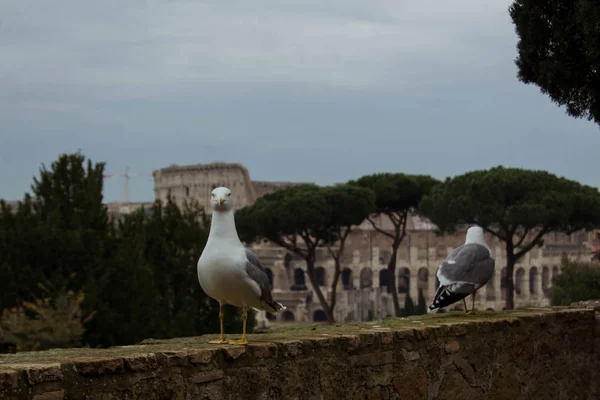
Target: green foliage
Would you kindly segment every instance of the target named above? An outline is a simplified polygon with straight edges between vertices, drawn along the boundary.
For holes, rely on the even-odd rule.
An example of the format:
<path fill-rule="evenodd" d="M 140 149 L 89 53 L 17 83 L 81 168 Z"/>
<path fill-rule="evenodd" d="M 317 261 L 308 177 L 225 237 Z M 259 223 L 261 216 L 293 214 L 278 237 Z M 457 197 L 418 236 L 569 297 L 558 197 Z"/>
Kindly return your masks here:
<path fill-rule="evenodd" d="M 472 171 L 447 180 L 444 184 L 437 187 L 421 201 L 421 211 L 443 230 L 452 224 L 478 224 L 503 240 L 512 238 L 515 233 L 541 229 L 546 233 L 551 230 L 573 231 L 585 228 L 592 228 L 600 222 L 600 194 L 597 189 L 542 171 L 528 170 L 516 168 L 504 168 L 500 166 L 485 170 Z"/>
<path fill-rule="evenodd" d="M 375 193 L 376 208 L 376 212 L 380 214 L 392 213 L 404 213 L 410 210 L 416 210 L 424 194 L 427 194 L 435 186 L 440 182 L 435 179 L 425 175 L 408 175 L 400 173 L 379 173 L 365 176 L 348 183 L 370 189 Z"/>
<path fill-rule="evenodd" d="M 538 1 L 534 0 L 516 0 L 511 6 L 509 11 L 519 37 L 517 64 L 519 80 L 527 84 L 535 84 L 558 105 L 566 105 L 568 115 L 579 118 L 586 118 L 600 124 L 600 102 L 598 88 L 600 84 L 600 9 L 597 0 L 575 0 L 571 1 L 557 0 Z"/>
<path fill-rule="evenodd" d="M 421 203 L 421 211 L 443 230 L 458 224 L 476 224 L 505 243 L 507 258 L 507 309 L 513 309 L 513 276 L 514 264 L 535 246 L 541 246 L 543 236 L 552 231 L 561 231 L 570 232 L 580 229 L 590 229 L 600 224 L 600 194 L 597 189 L 557 176 L 547 172 L 512 168 L 495 167 L 488 170 L 473 171 L 447 180 L 444 184 L 433 189 L 430 195 L 426 196 Z"/>
<path fill-rule="evenodd" d="M 32 302 L 23 302 L 22 306 L 5 309 L 2 315 L 1 325 L 7 333 L 6 338 L 9 342 L 16 343 L 18 351 L 43 350 L 53 348 L 63 348 L 80 346 L 84 331 L 84 322 L 82 316 L 81 305 L 84 300 L 84 294 L 65 290 L 55 291 L 48 290 L 44 285 L 39 285 L 48 296 L 41 299 L 36 299 Z M 87 320 L 93 318 L 92 313 Z"/>
<path fill-rule="evenodd" d="M 60 297 L 48 297 L 38 282 L 47 282 L 50 287 L 64 287 L 65 292 L 85 293 L 80 319 L 84 324 L 83 343 L 93 346 L 129 345 L 148 337 L 163 338 L 219 332 L 218 303 L 204 295 L 197 280 L 196 265 L 208 236 L 208 220 L 202 208 L 195 204 L 187 204 L 181 209 L 169 198 L 166 203 L 155 202 L 150 209 L 127 215 L 118 221 L 110 221 L 102 201 L 103 164 L 93 164 L 78 153 L 58 157 L 49 170 L 43 167 L 32 187 L 35 197 L 26 196 L 15 210 L 10 210 L 4 203 L 0 203 L 0 277 L 3 289 L 0 293 L 0 310 L 6 309 L 10 320 L 30 323 L 11 314 L 11 308 L 22 317 L 22 304 L 34 304 L 35 298 L 42 298 L 54 305 Z M 241 330 L 240 310 L 226 307 L 226 328 L 229 332 Z M 63 338 L 54 337 L 52 343 L 65 342 L 72 343 L 72 338 L 65 332 Z M 35 324 L 50 324 L 48 318 L 40 318 Z M 32 330 L 29 344 L 39 341 Z M 250 313 L 249 332 L 253 328 L 254 314 Z M 13 323 L 10 334 L 21 331 Z M 24 309 L 34 319 L 34 308 Z"/>
<path fill-rule="evenodd" d="M 600 298 L 600 264 L 588 263 L 566 262 L 561 268 L 561 273 L 553 278 L 550 292 L 551 304 L 559 306 L 564 305 L 569 305 L 574 302 Z"/>

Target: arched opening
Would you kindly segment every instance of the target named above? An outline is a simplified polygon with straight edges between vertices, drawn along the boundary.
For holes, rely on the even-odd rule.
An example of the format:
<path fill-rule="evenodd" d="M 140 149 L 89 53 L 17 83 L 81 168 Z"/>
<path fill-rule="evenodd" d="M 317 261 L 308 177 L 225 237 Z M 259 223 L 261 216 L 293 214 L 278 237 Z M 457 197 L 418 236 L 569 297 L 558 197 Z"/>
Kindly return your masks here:
<path fill-rule="evenodd" d="M 322 310 L 318 310 L 314 312 L 313 317 L 313 321 L 316 322 L 326 322 L 327 320 L 327 318 L 325 312 Z"/>
<path fill-rule="evenodd" d="M 524 289 L 524 282 L 525 270 L 521 267 L 520 267 L 516 269 L 514 287 L 516 295 L 523 295 L 525 294 Z"/>
<path fill-rule="evenodd" d="M 306 290 L 307 288 L 306 286 L 305 275 L 304 271 L 300 268 L 296 268 L 295 270 L 294 268 L 294 284 L 291 288 L 292 291 L 297 291 Z"/>
<path fill-rule="evenodd" d="M 530 268 L 529 273 L 529 293 L 533 295 L 537 295 L 538 293 L 538 271 L 537 267 L 534 266 Z"/>
<path fill-rule="evenodd" d="M 325 286 L 325 268 L 323 267 L 317 267 L 315 270 L 315 276 L 317 284 L 317 285 L 321 286 Z"/>
<path fill-rule="evenodd" d="M 346 290 L 352 289 L 352 271 L 350 268 L 346 267 L 347 268 L 344 268 L 341 275 L 343 288 Z"/>
<path fill-rule="evenodd" d="M 381 288 L 385 288 L 388 293 L 390 292 L 389 281 L 389 272 L 387 268 L 384 268 L 379 271 L 379 287 Z"/>
<path fill-rule="evenodd" d="M 360 287 L 361 289 L 366 288 L 368 288 L 372 287 L 372 280 L 373 276 L 372 271 L 370 268 L 366 267 L 361 270 L 359 278 L 360 280 Z"/>
<path fill-rule="evenodd" d="M 270 285 L 273 290 L 273 273 L 271 269 L 270 268 L 266 268 L 265 271 L 267 275 L 269 282 Z"/>
<path fill-rule="evenodd" d="M 542 269 L 542 288 L 544 296 L 548 297 L 549 293 L 550 281 L 550 270 L 547 266 L 543 266 Z"/>
<path fill-rule="evenodd" d="M 506 268 L 502 268 L 501 271 L 500 287 L 501 295 L 501 300 L 506 300 L 508 284 L 508 279 L 507 272 Z"/>
<path fill-rule="evenodd" d="M 418 270 L 417 277 L 417 289 L 419 289 L 423 291 L 423 293 L 428 293 L 429 287 L 429 271 L 425 268 L 423 267 Z"/>
<path fill-rule="evenodd" d="M 409 294 L 410 282 L 410 271 L 408 268 L 404 267 L 405 268 L 401 268 L 398 272 L 398 292 L 401 293 Z"/>
<path fill-rule="evenodd" d="M 282 317 L 283 321 L 295 321 L 295 316 L 293 312 L 288 310 L 287 310 L 283 312 Z"/>

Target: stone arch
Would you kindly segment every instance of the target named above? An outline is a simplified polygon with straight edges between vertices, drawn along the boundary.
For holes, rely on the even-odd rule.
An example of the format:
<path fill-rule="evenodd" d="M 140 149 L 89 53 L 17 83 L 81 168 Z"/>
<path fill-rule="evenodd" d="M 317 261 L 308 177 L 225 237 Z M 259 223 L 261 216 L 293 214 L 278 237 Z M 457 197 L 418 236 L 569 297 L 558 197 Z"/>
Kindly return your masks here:
<path fill-rule="evenodd" d="M 405 267 L 398 269 L 398 292 L 401 293 L 409 294 L 410 288 L 410 269 L 406 267 Z"/>
<path fill-rule="evenodd" d="M 272 289 L 274 288 L 273 279 L 273 273 L 271 269 L 269 268 L 265 268 L 265 271 L 269 281 L 269 283 Z"/>
<path fill-rule="evenodd" d="M 544 296 L 548 296 L 549 294 L 550 280 L 550 270 L 548 266 L 543 266 L 542 269 L 542 289 Z"/>
<path fill-rule="evenodd" d="M 347 267 L 343 269 L 341 276 L 342 284 L 344 289 L 347 290 L 351 289 L 353 287 L 352 280 L 352 270 L 348 267 Z"/>
<path fill-rule="evenodd" d="M 427 293 L 429 289 L 429 272 L 427 268 L 423 267 L 420 267 L 417 273 L 417 289 L 423 290 L 423 293 Z"/>
<path fill-rule="evenodd" d="M 366 288 L 372 288 L 373 274 L 371 269 L 367 267 L 364 267 L 360 272 L 360 277 L 359 275 L 360 283 L 360 287 L 361 289 Z"/>
<path fill-rule="evenodd" d="M 387 267 L 386 268 L 382 268 L 379 272 L 379 287 L 382 288 L 386 288 L 388 293 L 390 292 L 389 281 L 389 275 Z"/>
<path fill-rule="evenodd" d="M 305 276 L 305 272 L 300 268 L 295 268 L 294 271 L 294 283 L 291 288 L 291 290 L 296 291 L 305 290 L 307 289 Z"/>
<path fill-rule="evenodd" d="M 508 280 L 507 271 L 506 267 L 505 267 L 501 269 L 500 276 L 500 288 L 501 300 L 505 300 L 506 298 L 508 286 Z"/>
<path fill-rule="evenodd" d="M 520 295 L 524 295 L 525 293 L 524 282 L 525 272 L 524 268 L 520 267 L 516 269 L 515 276 L 514 286 L 515 294 Z"/>
<path fill-rule="evenodd" d="M 327 320 L 327 318 L 325 312 L 322 310 L 316 310 L 313 314 L 313 321 L 316 322 L 326 322 Z"/>
<path fill-rule="evenodd" d="M 555 265 L 554 267 L 553 265 L 552 272 L 552 279 L 553 279 L 558 276 L 560 272 L 559 267 Z"/>
<path fill-rule="evenodd" d="M 538 267 L 534 266 L 530 268 L 529 273 L 529 292 L 531 295 L 535 295 L 539 294 L 538 291 Z"/>
<path fill-rule="evenodd" d="M 293 312 L 289 310 L 285 310 L 282 315 L 282 320 L 285 321 L 295 321 L 295 316 Z"/>
<path fill-rule="evenodd" d="M 324 267 L 320 266 L 315 269 L 315 277 L 317 285 L 321 286 L 325 286 L 326 284 L 326 271 Z"/>

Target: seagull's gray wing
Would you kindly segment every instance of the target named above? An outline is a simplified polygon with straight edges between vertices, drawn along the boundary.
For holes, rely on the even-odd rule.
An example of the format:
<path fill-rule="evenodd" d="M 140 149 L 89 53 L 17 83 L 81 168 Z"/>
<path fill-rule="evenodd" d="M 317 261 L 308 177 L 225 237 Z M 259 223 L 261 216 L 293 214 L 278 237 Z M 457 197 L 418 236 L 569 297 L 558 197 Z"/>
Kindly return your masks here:
<path fill-rule="evenodd" d="M 439 267 L 437 273 L 438 279 L 442 285 L 447 285 L 453 283 L 469 283 L 479 287 L 485 285 L 493 275 L 495 262 L 487 248 L 481 244 L 469 243 L 455 249 Z"/>
<path fill-rule="evenodd" d="M 431 310 L 448 306 L 460 300 L 473 293 L 488 282 L 493 275 L 495 263 L 487 247 L 479 244 L 469 243 L 455 249 L 439 267 L 437 271 L 437 275 L 440 285 L 429 308 Z"/>
<path fill-rule="evenodd" d="M 265 267 L 251 250 L 245 248 L 245 252 L 247 260 L 246 265 L 246 271 L 250 278 L 257 283 L 261 291 L 261 295 L 260 298 L 263 304 L 273 309 L 273 311 L 269 310 L 267 311 L 276 312 L 283 308 L 279 303 L 275 302 L 272 297 L 271 288 Z"/>

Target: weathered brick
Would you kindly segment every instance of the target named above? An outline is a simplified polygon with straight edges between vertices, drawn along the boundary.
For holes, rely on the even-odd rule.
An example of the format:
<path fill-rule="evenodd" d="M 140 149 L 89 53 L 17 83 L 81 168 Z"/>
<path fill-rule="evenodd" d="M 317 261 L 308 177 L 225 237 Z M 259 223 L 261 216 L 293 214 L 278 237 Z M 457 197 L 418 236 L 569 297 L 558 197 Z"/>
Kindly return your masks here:
<path fill-rule="evenodd" d="M 393 342 L 393 332 L 381 332 L 380 335 L 381 344 L 384 345 L 391 345 Z"/>
<path fill-rule="evenodd" d="M 110 374 L 116 374 L 122 372 L 124 369 L 124 360 L 121 358 L 106 358 L 102 359 L 82 359 L 75 361 L 74 370 L 83 376 L 90 377 L 100 376 Z"/>
<path fill-rule="evenodd" d="M 31 400 L 63 400 L 65 394 L 63 389 L 58 391 L 55 391 L 42 393 L 34 395 Z"/>
<path fill-rule="evenodd" d="M 351 356 L 348 357 L 348 360 L 351 366 L 370 366 L 390 364 L 394 364 L 394 353 L 391 349 L 390 351 L 377 352 Z"/>
<path fill-rule="evenodd" d="M 210 370 L 209 371 L 205 371 L 194 374 L 190 376 L 190 381 L 196 384 L 203 383 L 220 379 L 224 378 L 224 370 Z"/>
<path fill-rule="evenodd" d="M 187 365 L 188 361 L 188 356 L 187 352 L 183 351 L 171 351 L 167 352 L 162 352 L 156 353 L 156 358 L 160 366 L 161 365 L 167 367 L 179 366 L 183 366 Z"/>
<path fill-rule="evenodd" d="M 237 346 L 233 347 L 227 347 L 223 348 L 224 355 L 226 360 L 235 360 L 242 356 L 246 352 L 246 348 L 242 346 Z"/>
<path fill-rule="evenodd" d="M 189 362 L 194 365 L 207 365 L 211 363 L 214 359 L 219 350 L 213 349 L 202 349 L 200 350 L 194 350 L 189 352 L 188 357 Z"/>
<path fill-rule="evenodd" d="M 0 389 L 7 390 L 14 389 L 18 387 L 18 378 L 19 374 L 18 371 L 12 370 L 0 370 Z"/>
<path fill-rule="evenodd" d="M 282 349 L 283 357 L 295 357 L 302 354 L 302 343 L 299 341 L 286 341 L 282 343 Z"/>
<path fill-rule="evenodd" d="M 456 353 L 460 350 L 460 344 L 456 341 L 452 341 L 446 344 L 445 344 L 444 348 L 445 352 L 449 354 Z"/>
<path fill-rule="evenodd" d="M 125 366 L 129 371 L 134 372 L 139 372 L 153 370 L 158 368 L 158 362 L 154 354 L 141 354 L 137 355 L 133 355 L 124 357 L 124 362 Z"/>
<path fill-rule="evenodd" d="M 60 367 L 60 364 L 56 363 L 54 364 L 47 364 L 29 365 L 24 368 L 28 383 L 31 385 L 47 382 L 63 380 L 63 374 Z"/>
<path fill-rule="evenodd" d="M 259 359 L 263 359 L 272 357 L 276 354 L 277 350 L 277 346 L 269 343 L 270 344 L 255 344 L 247 346 L 251 349 L 254 356 Z"/>

